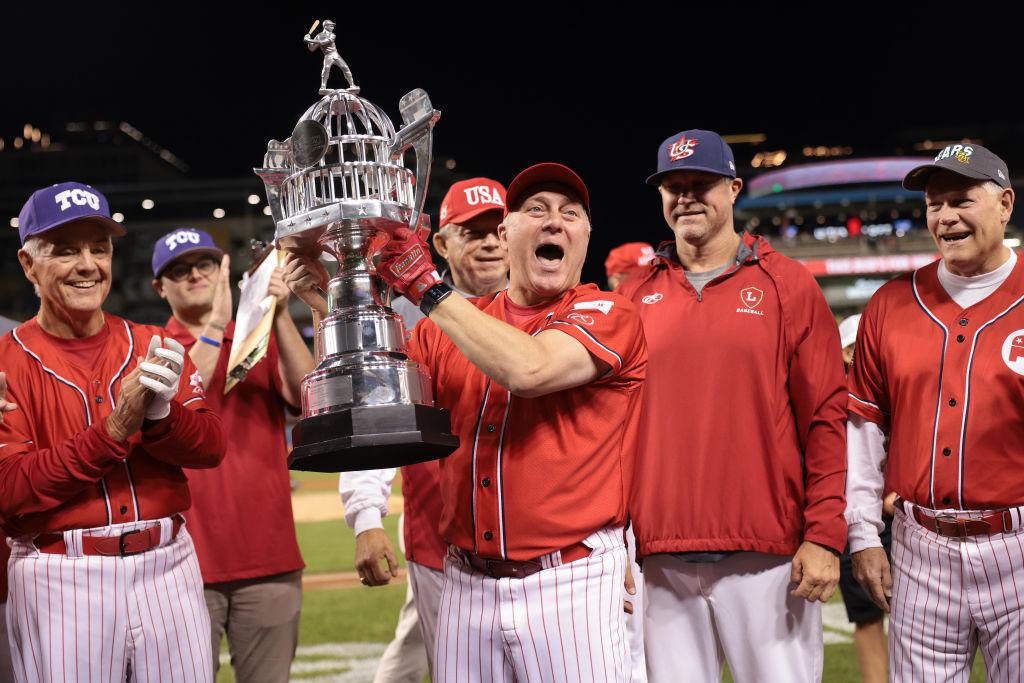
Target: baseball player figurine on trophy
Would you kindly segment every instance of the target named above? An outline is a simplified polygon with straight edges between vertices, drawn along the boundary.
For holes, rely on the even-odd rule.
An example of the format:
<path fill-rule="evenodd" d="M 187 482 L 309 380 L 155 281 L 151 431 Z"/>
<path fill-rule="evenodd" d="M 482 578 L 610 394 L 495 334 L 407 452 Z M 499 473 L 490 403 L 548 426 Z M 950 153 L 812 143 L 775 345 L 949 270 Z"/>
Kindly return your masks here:
<path fill-rule="evenodd" d="M 359 92 L 359 88 L 355 85 L 351 71 L 346 63 L 340 56 L 335 45 L 334 22 L 330 20 L 323 20 L 324 29 L 313 38 L 309 35 L 320 21 L 315 21 L 310 30 L 303 38 L 311 52 L 318 48 L 323 52 L 324 58 L 321 78 L 320 95 L 327 95 L 330 91 L 326 86 L 332 66 L 338 66 L 349 85 L 348 92 L 355 94 Z"/>
<path fill-rule="evenodd" d="M 459 444 L 451 433 L 449 412 L 433 406 L 430 377 L 408 358 L 403 319 L 390 308 L 391 288 L 377 276 L 373 260 L 397 228 L 429 228 L 423 209 L 430 168 L 433 127 L 440 115 L 422 89 L 415 89 L 399 101 L 404 125 L 398 132 L 382 109 L 348 90 L 321 90 L 322 97 L 303 114 L 289 139 L 269 142 L 263 168 L 253 169 L 263 179 L 276 228 L 275 241 L 280 248 L 305 256 L 326 251 L 338 261 L 338 271 L 327 287 L 328 314 L 318 325 L 315 343 L 319 365 L 302 382 L 303 419 L 294 427 L 291 469 L 334 472 L 398 466 L 448 456 Z M 415 151 L 416 173 L 404 167 L 403 154 L 411 148 Z M 340 60 L 325 48 L 324 83 L 329 73 L 328 59 Z M 334 23 L 324 20 L 325 31 Z"/>

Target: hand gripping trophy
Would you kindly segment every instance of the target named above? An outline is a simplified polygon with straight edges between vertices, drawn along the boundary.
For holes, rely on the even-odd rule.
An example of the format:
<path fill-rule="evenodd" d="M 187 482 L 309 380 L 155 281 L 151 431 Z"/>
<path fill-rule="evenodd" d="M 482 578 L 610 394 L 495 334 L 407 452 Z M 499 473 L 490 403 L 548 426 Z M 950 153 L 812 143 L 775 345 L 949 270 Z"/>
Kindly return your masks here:
<path fill-rule="evenodd" d="M 339 264 L 326 292 L 329 312 L 316 331 L 317 368 L 302 380 L 302 418 L 294 428 L 291 469 L 334 472 L 391 467 L 448 456 L 459 444 L 451 432 L 449 413 L 433 405 L 430 377 L 408 357 L 403 319 L 390 308 L 391 290 L 375 273 L 374 259 L 397 227 L 430 229 L 423 209 L 430 170 L 433 128 L 440 115 L 422 89 L 413 90 L 399 101 L 403 124 L 398 132 L 384 111 L 349 90 L 323 90 L 321 98 L 304 112 L 288 140 L 269 142 L 263 166 L 253 170 L 262 178 L 276 227 L 275 243 L 287 251 L 316 255 L 327 251 Z M 415 154 L 416 175 L 404 166 L 403 154 L 411 148 Z M 324 85 L 329 73 L 329 59 L 341 59 L 325 50 Z"/>

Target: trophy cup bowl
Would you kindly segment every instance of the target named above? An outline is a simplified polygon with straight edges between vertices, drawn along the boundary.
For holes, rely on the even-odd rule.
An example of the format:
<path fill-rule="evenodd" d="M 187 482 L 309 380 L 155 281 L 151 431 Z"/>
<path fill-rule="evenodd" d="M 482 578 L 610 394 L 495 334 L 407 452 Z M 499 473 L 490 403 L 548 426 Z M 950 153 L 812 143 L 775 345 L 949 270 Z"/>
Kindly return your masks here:
<path fill-rule="evenodd" d="M 302 417 L 294 429 L 289 468 L 299 470 L 334 472 L 393 467 L 445 457 L 458 447 L 458 438 L 452 435 L 448 411 L 434 406 L 430 378 L 424 368 L 408 359 L 404 321 L 390 307 L 391 288 L 376 274 L 374 260 L 396 228 L 430 228 L 422 212 L 429 176 L 433 126 L 440 116 L 423 90 L 416 89 L 399 101 L 404 124 L 397 133 L 388 116 L 374 104 L 347 90 L 328 91 L 304 113 L 287 141 L 269 141 L 263 167 L 253 170 L 263 179 L 276 228 L 275 243 L 284 250 L 315 256 L 327 251 L 339 265 L 327 288 L 328 315 L 318 323 L 315 340 L 317 367 L 302 380 Z M 415 150 L 416 174 L 404 166 L 404 153 L 411 148 Z"/>

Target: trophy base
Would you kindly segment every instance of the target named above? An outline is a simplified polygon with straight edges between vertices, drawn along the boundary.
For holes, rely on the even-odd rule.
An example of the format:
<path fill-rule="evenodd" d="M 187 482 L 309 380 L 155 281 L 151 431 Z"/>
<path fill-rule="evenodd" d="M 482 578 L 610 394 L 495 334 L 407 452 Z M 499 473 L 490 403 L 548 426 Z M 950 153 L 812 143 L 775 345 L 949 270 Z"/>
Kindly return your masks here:
<path fill-rule="evenodd" d="M 397 467 L 446 457 L 459 446 L 459 438 L 451 434 L 450 418 L 447 410 L 418 404 L 403 404 L 354 407 L 301 419 L 292 431 L 294 447 L 288 459 L 289 469 L 302 471 L 339 472 Z"/>

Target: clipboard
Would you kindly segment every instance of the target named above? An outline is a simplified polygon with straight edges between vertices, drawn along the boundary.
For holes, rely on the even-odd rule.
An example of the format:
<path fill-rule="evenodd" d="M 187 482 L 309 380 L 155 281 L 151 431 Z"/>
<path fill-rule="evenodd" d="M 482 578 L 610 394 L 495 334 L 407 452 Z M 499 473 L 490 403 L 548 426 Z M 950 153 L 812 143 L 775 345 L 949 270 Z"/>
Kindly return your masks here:
<path fill-rule="evenodd" d="M 246 272 L 239 284 L 241 291 L 238 308 L 235 317 L 234 339 L 228 364 L 224 390 L 225 395 L 236 385 L 245 379 L 249 371 L 267 354 L 277 299 L 267 293 L 272 271 L 283 262 L 284 254 L 271 246 L 266 249 Z"/>

